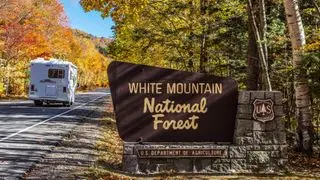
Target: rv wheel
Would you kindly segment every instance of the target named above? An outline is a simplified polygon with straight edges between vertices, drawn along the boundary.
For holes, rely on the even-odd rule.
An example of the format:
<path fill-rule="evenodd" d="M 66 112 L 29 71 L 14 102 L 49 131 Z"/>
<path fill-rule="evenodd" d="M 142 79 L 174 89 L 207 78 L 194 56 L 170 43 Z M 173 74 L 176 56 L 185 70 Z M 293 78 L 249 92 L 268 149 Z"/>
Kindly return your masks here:
<path fill-rule="evenodd" d="M 34 100 L 34 104 L 37 106 L 42 106 L 43 104 L 43 102 L 39 100 Z"/>
<path fill-rule="evenodd" d="M 68 107 L 70 107 L 70 103 L 68 102 L 64 103 L 63 102 L 63 106 Z"/>

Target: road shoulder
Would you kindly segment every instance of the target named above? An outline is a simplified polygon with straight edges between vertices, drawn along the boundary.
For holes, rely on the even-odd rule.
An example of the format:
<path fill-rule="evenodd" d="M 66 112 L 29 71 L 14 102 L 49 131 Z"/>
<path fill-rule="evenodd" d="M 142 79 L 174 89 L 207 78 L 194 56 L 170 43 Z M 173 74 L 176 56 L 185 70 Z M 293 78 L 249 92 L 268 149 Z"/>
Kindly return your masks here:
<path fill-rule="evenodd" d="M 95 109 L 94 114 L 91 114 L 90 117 L 81 117 L 79 124 L 71 131 L 63 137 L 59 143 L 46 155 L 38 163 L 34 164 L 26 174 L 24 179 L 74 179 L 83 178 L 84 174 L 94 163 L 97 159 L 98 156 L 98 152 L 96 147 L 96 143 L 101 137 L 102 128 L 101 123 L 102 123 L 101 119 L 104 113 L 104 106 L 100 106 L 99 108 Z"/>

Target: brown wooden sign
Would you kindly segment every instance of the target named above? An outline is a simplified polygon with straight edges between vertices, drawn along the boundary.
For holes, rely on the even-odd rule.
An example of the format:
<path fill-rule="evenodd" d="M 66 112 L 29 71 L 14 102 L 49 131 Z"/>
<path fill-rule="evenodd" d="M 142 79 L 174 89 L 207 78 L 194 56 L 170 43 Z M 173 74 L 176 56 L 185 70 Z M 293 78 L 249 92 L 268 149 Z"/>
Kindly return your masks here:
<path fill-rule="evenodd" d="M 139 158 L 177 158 L 196 157 L 223 157 L 225 153 L 226 149 L 137 149 L 137 153 Z"/>
<path fill-rule="evenodd" d="M 237 85 L 235 81 L 229 78 L 220 77 L 196 73 L 179 71 L 114 61 L 108 66 L 108 73 L 113 103 L 115 111 L 116 121 L 120 137 L 125 141 L 130 142 L 144 141 L 145 142 L 232 142 L 234 130 L 237 105 Z"/>

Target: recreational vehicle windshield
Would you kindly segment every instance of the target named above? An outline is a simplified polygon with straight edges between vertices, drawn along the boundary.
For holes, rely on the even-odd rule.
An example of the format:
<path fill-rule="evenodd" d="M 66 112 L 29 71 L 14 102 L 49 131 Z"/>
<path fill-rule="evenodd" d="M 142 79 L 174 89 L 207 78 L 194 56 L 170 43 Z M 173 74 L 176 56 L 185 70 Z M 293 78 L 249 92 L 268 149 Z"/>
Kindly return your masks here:
<path fill-rule="evenodd" d="M 35 105 L 41 105 L 45 102 L 48 103 L 55 102 L 59 102 L 66 106 L 69 106 L 73 104 L 75 99 L 75 94 L 77 83 L 77 67 L 70 62 L 54 59 L 50 59 L 49 61 L 39 58 L 31 61 L 30 70 L 30 78 L 29 95 L 29 99 L 34 100 Z"/>

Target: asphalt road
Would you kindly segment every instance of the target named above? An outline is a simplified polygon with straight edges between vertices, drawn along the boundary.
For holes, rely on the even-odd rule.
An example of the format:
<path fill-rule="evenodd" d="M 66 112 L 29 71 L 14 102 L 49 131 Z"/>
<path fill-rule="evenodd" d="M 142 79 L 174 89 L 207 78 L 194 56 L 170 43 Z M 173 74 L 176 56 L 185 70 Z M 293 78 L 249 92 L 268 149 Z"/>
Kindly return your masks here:
<path fill-rule="evenodd" d="M 81 119 L 90 116 L 102 103 L 110 94 L 108 90 L 102 89 L 92 92 L 77 94 L 74 105 L 70 107 L 63 107 L 59 104 L 45 105 L 41 107 L 37 107 L 33 105 L 33 101 L 24 100 L 26 101 L 0 102 L 0 179 L 21 179 L 30 169 L 33 165 L 41 160 L 61 139 L 65 135 L 70 132 L 73 128 L 81 123 Z"/>

